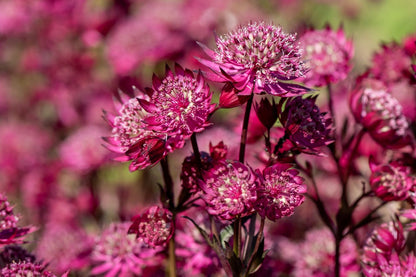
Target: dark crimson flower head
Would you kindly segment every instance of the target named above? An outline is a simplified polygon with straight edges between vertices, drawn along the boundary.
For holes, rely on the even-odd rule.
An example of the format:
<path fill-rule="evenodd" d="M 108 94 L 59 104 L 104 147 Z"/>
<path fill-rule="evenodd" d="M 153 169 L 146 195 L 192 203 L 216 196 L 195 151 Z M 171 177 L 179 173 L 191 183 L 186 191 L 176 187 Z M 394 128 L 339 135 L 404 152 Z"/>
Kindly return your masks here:
<path fill-rule="evenodd" d="M 402 111 L 403 109 L 398 100 L 389 93 L 383 83 L 373 79 L 363 79 L 358 87 L 352 92 L 350 100 L 351 109 L 356 121 L 363 125 L 375 141 L 385 148 L 400 148 L 406 146 L 412 141 L 408 130 L 409 125 Z"/>
<path fill-rule="evenodd" d="M 173 234 L 174 224 L 172 218 L 172 214 L 169 210 L 162 208 L 158 206 L 152 206 L 145 211 L 141 214 L 133 218 L 133 222 L 128 231 L 129 234 L 136 234 L 137 238 L 138 238 L 146 244 L 152 247 L 160 246 L 164 246 L 169 241 Z"/>
<path fill-rule="evenodd" d="M 304 57 L 307 62 L 308 68 L 309 70 L 304 77 L 301 78 L 307 85 L 319 87 L 345 79 L 351 68 L 350 62 L 354 53 L 354 49 L 352 41 L 347 39 L 342 27 L 335 31 L 328 26 L 324 29 L 320 30 L 311 30 L 302 35 L 299 40 L 301 46 L 304 50 Z"/>
<path fill-rule="evenodd" d="M 279 104 L 279 119 L 282 125 L 285 129 L 285 136 L 302 151 L 316 154 L 317 150 L 316 148 L 330 144 L 333 140 L 332 135 L 332 119 L 325 114 L 327 113 L 321 113 L 319 109 L 315 104 L 316 96 L 312 97 L 308 97 L 304 99 L 300 96 L 293 98 L 283 99 Z"/>
<path fill-rule="evenodd" d="M 257 94 L 265 92 L 272 95 L 281 96 L 291 96 L 306 93 L 309 89 L 301 85 L 288 82 L 301 76 L 306 72 L 306 68 L 302 60 L 302 53 L 297 42 L 295 34 L 287 34 L 279 27 L 261 22 L 254 22 L 245 26 L 241 26 L 235 30 L 225 35 L 218 37 L 216 41 L 217 50 L 213 51 L 204 45 L 200 44 L 204 51 L 210 58 L 210 60 L 202 59 L 198 59 L 202 64 L 210 68 L 214 72 L 209 75 L 212 80 L 222 82 L 228 82 L 232 83 L 238 95 L 250 95 L 252 91 Z"/>
<path fill-rule="evenodd" d="M 45 277 L 56 277 L 56 275 L 49 271 L 45 271 L 45 269 L 46 265 L 41 264 L 37 263 L 33 263 L 28 261 L 23 261 L 21 262 L 16 263 L 14 262 L 7 265 L 7 266 L 0 270 L 0 275 L 4 277 L 28 276 Z"/>

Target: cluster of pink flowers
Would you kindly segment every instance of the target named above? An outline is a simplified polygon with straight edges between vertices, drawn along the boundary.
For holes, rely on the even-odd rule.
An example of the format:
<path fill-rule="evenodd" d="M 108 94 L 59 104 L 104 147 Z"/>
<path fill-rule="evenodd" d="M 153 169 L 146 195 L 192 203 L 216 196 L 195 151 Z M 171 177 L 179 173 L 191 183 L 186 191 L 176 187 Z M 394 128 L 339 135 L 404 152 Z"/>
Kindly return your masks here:
<path fill-rule="evenodd" d="M 366 65 L 363 53 L 350 37 L 350 24 L 333 29 L 328 24 L 321 29 L 305 26 L 303 22 L 317 23 L 312 14 L 298 11 L 310 9 L 311 1 L 277 1 L 187 0 L 33 1 L 0 1 L 0 224 L 0 276 L 7 276 L 277 276 L 357 276 L 416 276 L 416 258 L 414 250 L 416 223 L 416 35 L 410 35 L 401 42 L 388 42 L 381 45 Z M 355 21 L 361 11 L 352 4 L 347 8 L 327 0 L 322 6 L 334 5 Z M 282 19 L 282 27 L 271 20 Z"/>

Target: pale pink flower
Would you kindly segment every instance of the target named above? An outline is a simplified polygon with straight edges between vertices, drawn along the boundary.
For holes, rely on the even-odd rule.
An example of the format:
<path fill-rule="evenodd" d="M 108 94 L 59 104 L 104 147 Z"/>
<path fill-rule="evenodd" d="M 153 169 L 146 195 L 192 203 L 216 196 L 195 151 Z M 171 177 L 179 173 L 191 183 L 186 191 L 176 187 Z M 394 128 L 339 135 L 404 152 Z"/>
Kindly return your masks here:
<path fill-rule="evenodd" d="M 341 80 L 345 79 L 351 68 L 350 62 L 352 58 L 354 50 L 352 42 L 346 38 L 343 28 L 341 26 L 336 32 L 328 26 L 325 29 L 308 31 L 300 37 L 299 41 L 301 46 L 304 50 L 304 58 L 309 69 L 305 76 L 301 78 L 306 85 L 320 87 L 331 83 L 335 83 Z"/>
<path fill-rule="evenodd" d="M 295 169 L 294 170 L 290 164 L 275 164 L 264 169 L 257 192 L 257 200 L 255 209 L 262 217 L 266 217 L 273 221 L 285 216 L 289 216 L 293 214 L 296 207 L 303 203 L 304 199 L 302 193 L 306 193 L 306 187 L 303 183 L 304 179 L 298 176 L 299 172 Z"/>
<path fill-rule="evenodd" d="M 138 215 L 133 218 L 133 222 L 128 231 L 129 234 L 133 234 L 147 245 L 151 247 L 161 246 L 165 246 L 168 242 L 172 236 L 174 231 L 174 225 L 172 213 L 168 210 L 164 208 L 157 206 L 152 206 L 139 215 Z"/>
<path fill-rule="evenodd" d="M 35 252 L 40 259 L 48 263 L 49 268 L 55 272 L 61 274 L 70 269 L 73 270 L 78 270 L 86 267 L 90 261 L 89 259 L 93 245 L 93 241 L 91 237 L 86 234 L 85 231 L 78 227 L 66 225 L 61 223 L 56 223 L 52 221 L 45 225 L 45 229 L 41 237 L 39 238 Z"/>
<path fill-rule="evenodd" d="M 334 238 L 329 229 L 326 228 L 322 229 L 316 229 L 307 232 L 304 241 L 299 244 L 299 255 L 294 262 L 294 268 L 293 275 L 297 277 L 330 277 L 334 276 L 335 252 L 335 245 Z M 340 261 L 341 267 L 340 276 L 345 277 L 359 272 L 358 257 L 358 252 L 356 244 L 352 238 L 347 237 L 342 240 L 340 248 Z"/>
<path fill-rule="evenodd" d="M 357 122 L 361 123 L 375 141 L 384 147 L 389 148 L 400 148 L 407 145 L 409 143 L 410 139 L 408 131 L 409 125 L 404 115 L 403 114 L 402 107 L 395 97 L 389 94 L 385 86 L 381 83 L 375 80 L 369 79 L 364 79 L 357 89 L 352 92 L 350 100 L 351 108 L 354 116 Z"/>
<path fill-rule="evenodd" d="M 258 178 L 251 168 L 237 161 L 220 161 L 211 169 L 203 174 L 203 181 L 199 182 L 203 192 L 202 197 L 207 204 L 207 212 L 218 217 L 223 220 L 233 220 L 239 217 L 245 216 L 254 212 L 254 205 L 257 198 L 257 194 Z"/>
<path fill-rule="evenodd" d="M 155 271 L 155 267 L 160 266 L 162 257 L 157 253 L 161 250 L 147 248 L 142 242 L 136 240 L 135 236 L 127 234 L 130 223 L 127 222 L 123 223 L 113 223 L 100 234 L 97 236 L 94 248 L 91 257 L 93 267 L 90 274 L 108 277 L 113 277 L 118 276 L 122 277 L 139 276 L 151 276 L 151 273 Z"/>
<path fill-rule="evenodd" d="M 97 143 L 106 132 L 103 128 L 94 125 L 84 126 L 73 133 L 60 144 L 59 153 L 61 161 L 65 166 L 77 172 L 84 173 L 96 169 L 102 165 L 105 161 L 106 156 L 108 152 L 101 144 Z"/>
<path fill-rule="evenodd" d="M 225 35 L 218 37 L 216 41 L 217 48 L 213 51 L 204 45 L 200 44 L 204 51 L 209 56 L 210 60 L 203 59 L 199 59 L 202 64 L 210 68 L 214 72 L 210 76 L 212 80 L 223 82 L 231 82 L 235 88 L 238 95 L 250 95 L 252 91 L 257 94 L 265 92 L 272 95 L 279 96 L 292 96 L 305 93 L 310 90 L 303 86 L 289 82 L 303 75 L 307 71 L 302 60 L 302 53 L 297 42 L 295 34 L 287 34 L 279 27 L 261 22 L 254 22 L 245 26 L 241 26 L 235 30 Z"/>

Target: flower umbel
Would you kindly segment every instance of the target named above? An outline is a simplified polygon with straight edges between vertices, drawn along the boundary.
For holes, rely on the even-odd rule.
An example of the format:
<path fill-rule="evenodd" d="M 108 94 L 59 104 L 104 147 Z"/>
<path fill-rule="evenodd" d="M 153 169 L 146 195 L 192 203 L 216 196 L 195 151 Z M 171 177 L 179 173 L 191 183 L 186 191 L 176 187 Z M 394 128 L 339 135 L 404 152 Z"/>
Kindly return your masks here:
<path fill-rule="evenodd" d="M 204 181 L 201 181 L 201 187 L 204 193 L 202 197 L 208 205 L 208 213 L 217 216 L 221 219 L 226 220 L 232 220 L 239 216 L 245 216 L 251 214 L 254 210 L 254 204 L 257 198 L 257 193 L 258 179 L 251 168 L 237 161 L 219 161 L 214 167 L 204 174 Z"/>
<path fill-rule="evenodd" d="M 266 217 L 273 221 L 285 216 L 289 216 L 293 214 L 294 208 L 303 203 L 305 197 L 301 194 L 306 192 L 306 188 L 303 184 L 304 179 L 298 176 L 299 172 L 295 169 L 291 169 L 291 164 L 276 164 L 265 169 L 264 169 L 262 178 L 257 193 L 258 197 L 255 209 L 262 217 Z"/>
<path fill-rule="evenodd" d="M 304 50 L 304 56 L 310 70 L 306 74 L 304 78 L 302 78 L 307 85 L 315 86 L 319 87 L 345 79 L 351 68 L 349 63 L 352 57 L 354 50 L 352 42 L 346 38 L 345 33 L 341 27 L 337 31 L 333 31 L 329 26 L 321 30 L 312 30 L 307 32 L 299 38 L 301 46 Z"/>
<path fill-rule="evenodd" d="M 252 91 L 258 94 L 264 92 L 277 96 L 289 96 L 298 95 L 310 91 L 306 87 L 288 82 L 302 76 L 306 72 L 306 68 L 302 60 L 302 53 L 297 42 L 295 34 L 287 34 L 279 27 L 261 22 L 254 22 L 245 26 L 241 26 L 235 30 L 225 35 L 218 37 L 216 42 L 217 48 L 214 52 L 201 44 L 200 45 L 211 60 L 199 59 L 201 63 L 210 68 L 215 73 L 211 76 L 213 80 L 224 82 L 231 82 L 235 88 L 238 95 L 250 95 Z"/>
<path fill-rule="evenodd" d="M 129 234 L 136 234 L 137 238 L 138 238 L 146 244 L 152 247 L 160 246 L 164 246 L 169 240 L 172 237 L 174 229 L 174 225 L 172 217 L 172 213 L 168 210 L 157 206 L 152 206 L 143 213 L 137 216 L 133 219 L 133 223 L 130 227 L 128 231 Z"/>

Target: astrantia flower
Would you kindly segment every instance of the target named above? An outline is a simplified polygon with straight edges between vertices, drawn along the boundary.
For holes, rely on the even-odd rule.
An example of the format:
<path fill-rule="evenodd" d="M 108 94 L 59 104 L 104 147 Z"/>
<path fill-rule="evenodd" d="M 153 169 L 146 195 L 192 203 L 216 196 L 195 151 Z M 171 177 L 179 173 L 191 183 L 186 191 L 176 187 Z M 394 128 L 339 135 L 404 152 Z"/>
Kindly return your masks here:
<path fill-rule="evenodd" d="M 388 223 L 384 223 L 373 230 L 372 234 L 370 236 L 366 241 L 363 248 L 362 262 L 369 266 L 375 266 L 378 262 L 378 256 L 381 255 L 388 259 L 394 251 L 399 255 L 405 246 L 405 238 L 402 226 L 400 222 L 392 221 Z"/>
<path fill-rule="evenodd" d="M 141 105 L 149 114 L 144 121 L 152 130 L 165 133 L 170 137 L 175 137 L 175 147 L 179 148 L 183 146 L 184 140 L 188 139 L 193 133 L 203 131 L 206 127 L 210 125 L 207 121 L 208 117 L 215 107 L 215 104 L 211 104 L 212 93 L 207 85 L 200 72 L 196 76 L 189 70 L 185 70 L 176 63 L 174 74 L 167 66 L 166 73 L 166 77 L 161 80 L 153 75 L 153 84 L 152 89 L 147 89 L 146 92 L 150 99 L 139 99 Z"/>
<path fill-rule="evenodd" d="M 310 69 L 302 79 L 307 85 L 319 87 L 345 79 L 351 68 L 349 63 L 352 57 L 354 51 L 352 41 L 348 41 L 342 28 L 340 28 L 336 31 L 332 30 L 329 26 L 322 30 L 312 30 L 307 32 L 299 39 L 301 47 L 304 49 L 304 57 L 307 62 L 308 68 Z"/>
<path fill-rule="evenodd" d="M 293 263 L 294 268 L 292 274 L 297 277 L 309 277 L 313 276 L 326 277 L 330 277 L 335 276 L 334 270 L 335 258 L 335 247 L 334 238 L 329 229 L 325 228 L 321 229 L 316 229 L 307 232 L 304 241 L 291 245 L 292 247 L 297 249 L 297 253 L 286 258 Z M 340 277 L 354 276 L 359 272 L 360 268 L 357 260 L 358 256 L 357 246 L 353 239 L 348 236 L 341 241 L 340 250 Z M 281 257 L 285 258 L 284 253 Z"/>
<path fill-rule="evenodd" d="M 210 124 L 207 123 L 208 115 L 214 110 L 215 105 L 210 103 L 212 95 L 200 72 L 195 79 L 191 71 L 182 69 L 179 65 L 175 66 L 175 74 L 167 68 L 166 77 L 160 81 L 155 75 L 153 81 L 153 88 L 146 90 L 146 94 L 136 91 L 136 96 L 131 99 L 120 93 L 121 103 L 118 107 L 118 116 L 107 115 L 108 121 L 113 128 L 111 137 L 106 138 L 110 150 L 122 154 L 117 160 L 122 161 L 131 160 L 130 170 L 132 171 L 154 165 L 170 152 L 183 146 L 185 142 L 193 133 L 201 131 Z"/>
<path fill-rule="evenodd" d="M 204 174 L 204 180 L 200 185 L 204 193 L 202 197 L 208 205 L 207 210 L 211 215 L 215 215 L 224 220 L 233 220 L 239 216 L 245 216 L 253 212 L 254 205 L 257 198 L 257 193 L 258 179 L 251 168 L 237 161 L 224 161 L 217 163 L 217 165 Z"/>
<path fill-rule="evenodd" d="M 10 244 L 23 243 L 24 236 L 35 230 L 31 227 L 18 227 L 17 223 L 19 219 L 13 212 L 13 208 L 7 200 L 6 196 L 0 194 L 0 246 Z"/>
<path fill-rule="evenodd" d="M 410 68 L 412 60 L 410 55 L 408 55 L 403 47 L 397 43 L 391 43 L 382 45 L 382 49 L 373 56 L 373 64 L 370 71 L 373 77 L 387 84 L 389 84 L 405 79 L 409 78 L 411 75 Z"/>
<path fill-rule="evenodd" d="M 24 262 L 15 263 L 11 263 L 7 265 L 7 266 L 0 271 L 0 275 L 4 277 L 14 277 L 18 276 L 27 277 L 56 277 L 56 275 L 55 275 L 49 271 L 44 270 L 46 266 L 44 265 L 24 261 Z"/>
<path fill-rule="evenodd" d="M 144 270 L 148 271 L 149 267 L 153 267 L 160 265 L 161 257 L 157 255 L 157 250 L 148 248 L 141 242 L 136 240 L 135 236 L 127 235 L 130 223 L 127 222 L 123 223 L 113 223 L 98 236 L 97 237 L 94 249 L 91 255 L 91 259 L 93 264 L 93 268 L 90 274 L 109 277 L 112 276 L 119 276 L 123 277 L 132 276 L 144 276 Z"/>
<path fill-rule="evenodd" d="M 400 148 L 408 144 L 410 139 L 408 133 L 408 129 L 409 125 L 405 117 L 402 112 L 402 107 L 398 101 L 392 95 L 388 93 L 384 85 L 377 81 L 368 79 L 363 81 L 363 82 L 358 89 L 354 90 L 351 96 L 351 108 L 357 122 L 361 123 L 375 141 L 384 147 L 389 148 Z"/>
<path fill-rule="evenodd" d="M 411 168 L 394 161 L 388 164 L 378 165 L 373 164 L 370 160 L 370 166 L 372 173 L 370 177 L 370 185 L 375 194 L 380 198 L 385 201 L 399 201 L 407 199 L 409 195 L 411 189 L 416 186 L 416 178 L 411 175 Z"/>
<path fill-rule="evenodd" d="M 297 146 L 301 151 L 314 153 L 317 151 L 316 148 L 327 145 L 333 141 L 331 125 L 332 121 L 330 117 L 326 116 L 326 113 L 321 113 L 315 103 L 316 97 L 310 97 L 303 99 L 300 96 L 298 97 L 282 100 L 279 104 L 280 108 L 279 119 L 285 130 L 285 136 Z M 284 110 L 282 111 L 282 105 L 285 104 Z"/>
<path fill-rule="evenodd" d="M 302 76 L 307 71 L 302 60 L 302 53 L 297 42 L 295 34 L 287 34 L 279 27 L 261 22 L 254 22 L 245 26 L 241 26 L 228 34 L 218 37 L 216 41 L 217 50 L 213 51 L 201 44 L 202 48 L 211 60 L 200 59 L 200 62 L 211 69 L 215 73 L 211 76 L 213 80 L 223 82 L 231 82 L 235 88 L 238 95 L 250 95 L 252 91 L 258 94 L 264 92 L 272 95 L 281 96 L 289 96 L 298 95 L 310 91 L 306 87 L 288 82 Z"/>
<path fill-rule="evenodd" d="M 397 221 L 398 222 L 393 222 L 385 223 L 377 227 L 366 241 L 363 248 L 363 253 L 361 258 L 363 265 L 363 270 L 366 276 L 372 277 L 393 276 L 405 276 L 409 277 L 414 276 L 414 272 L 416 272 L 415 262 L 413 254 L 401 257 L 401 253 L 405 246 L 405 237 L 401 223 Z"/>
<path fill-rule="evenodd" d="M 23 248 L 18 245 L 9 245 L 5 247 L 4 247 L 1 253 L 0 254 L 0 268 L 2 268 L 11 263 L 16 262 L 18 263 L 26 261 L 27 262 L 33 263 L 36 261 L 36 257 L 28 252 L 27 250 Z"/>
<path fill-rule="evenodd" d="M 199 187 L 198 181 L 202 175 L 202 170 L 206 171 L 213 167 L 216 162 L 225 159 L 227 152 L 227 148 L 222 141 L 214 146 L 210 143 L 210 154 L 204 152 L 200 152 L 201 168 L 198 169 L 199 165 L 194 154 L 188 157 L 186 157 L 182 165 L 182 169 L 180 177 L 182 186 L 186 188 L 190 193 L 194 193 L 200 190 Z"/>
<path fill-rule="evenodd" d="M 304 179 L 298 176 L 299 172 L 295 169 L 291 169 L 291 165 L 285 164 L 275 164 L 275 165 L 265 168 L 263 172 L 263 178 L 262 178 L 257 191 L 257 200 L 255 209 L 262 217 L 266 217 L 273 221 L 285 216 L 289 216 L 293 214 L 294 208 L 303 203 L 305 197 L 301 194 L 306 192 L 306 188 L 303 184 Z"/>
<path fill-rule="evenodd" d="M 160 246 L 164 246 L 169 241 L 173 234 L 174 228 L 174 223 L 172 219 L 172 214 L 169 210 L 156 206 L 152 206 L 144 212 L 133 219 L 133 223 L 130 227 L 128 231 L 129 234 L 136 234 L 137 238 L 138 238 L 146 244 L 152 247 Z"/>
<path fill-rule="evenodd" d="M 104 139 L 107 141 L 106 147 L 112 151 L 120 155 L 114 159 L 120 161 L 127 161 L 131 160 L 130 169 L 132 171 L 139 169 L 143 169 L 156 163 L 165 156 L 167 151 L 165 137 L 163 133 L 157 132 L 147 129 L 143 121 L 148 113 L 140 106 L 139 99 L 148 96 L 135 89 L 136 96 L 130 98 L 123 93 L 119 92 L 119 99 L 120 103 L 115 102 L 116 109 L 118 110 L 118 116 L 106 113 L 107 120 L 112 128 L 112 136 Z"/>

